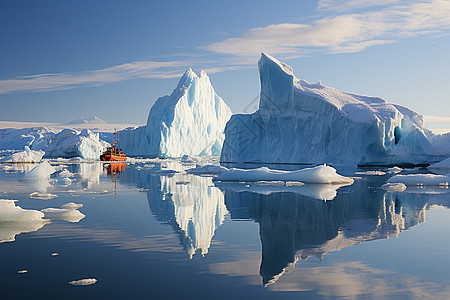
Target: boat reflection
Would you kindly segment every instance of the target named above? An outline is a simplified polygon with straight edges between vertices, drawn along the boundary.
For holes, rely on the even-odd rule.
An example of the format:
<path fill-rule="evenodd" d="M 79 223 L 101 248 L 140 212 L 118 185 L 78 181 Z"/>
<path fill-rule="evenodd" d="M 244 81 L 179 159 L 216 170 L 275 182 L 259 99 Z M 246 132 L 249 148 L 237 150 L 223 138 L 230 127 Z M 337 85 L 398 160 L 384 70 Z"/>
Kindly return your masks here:
<path fill-rule="evenodd" d="M 126 168 L 126 163 L 110 163 L 106 164 L 107 171 L 107 175 L 112 175 L 121 174 Z"/>

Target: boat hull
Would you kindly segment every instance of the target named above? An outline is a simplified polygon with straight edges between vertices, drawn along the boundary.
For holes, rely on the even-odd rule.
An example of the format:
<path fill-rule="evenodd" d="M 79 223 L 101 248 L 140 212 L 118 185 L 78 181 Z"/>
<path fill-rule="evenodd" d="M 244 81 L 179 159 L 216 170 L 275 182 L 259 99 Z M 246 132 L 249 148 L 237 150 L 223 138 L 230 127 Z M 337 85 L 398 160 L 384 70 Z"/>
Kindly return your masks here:
<path fill-rule="evenodd" d="M 126 161 L 126 156 L 121 156 L 108 154 L 104 154 L 100 156 L 100 159 L 103 161 Z"/>

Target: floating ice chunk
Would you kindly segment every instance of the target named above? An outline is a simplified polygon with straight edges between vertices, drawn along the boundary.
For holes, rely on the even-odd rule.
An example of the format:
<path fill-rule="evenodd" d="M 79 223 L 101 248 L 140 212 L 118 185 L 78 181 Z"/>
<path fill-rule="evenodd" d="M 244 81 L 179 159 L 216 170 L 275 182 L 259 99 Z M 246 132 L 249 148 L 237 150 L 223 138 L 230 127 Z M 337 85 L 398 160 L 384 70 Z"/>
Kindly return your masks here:
<path fill-rule="evenodd" d="M 402 168 L 395 166 L 391 168 L 386 169 L 388 170 L 388 173 L 396 173 L 394 174 L 402 172 L 403 170 Z"/>
<path fill-rule="evenodd" d="M 44 214 L 38 211 L 34 210 L 26 210 L 20 207 L 15 205 L 16 200 L 0 199 L 0 222 L 29 222 L 42 221 Z"/>
<path fill-rule="evenodd" d="M 407 186 L 403 183 L 387 183 L 381 186 L 381 188 L 390 192 L 402 192 L 406 190 Z"/>
<path fill-rule="evenodd" d="M 396 175 L 390 178 L 386 183 L 402 183 L 408 186 L 440 186 L 447 187 L 450 182 L 450 176 L 441 175 L 427 174 L 410 174 L 406 175 Z"/>
<path fill-rule="evenodd" d="M 74 176 L 74 174 L 68 170 L 67 169 L 63 169 L 58 175 L 58 177 L 65 178 L 69 178 Z"/>
<path fill-rule="evenodd" d="M 87 286 L 95 284 L 97 281 L 97 279 L 93 278 L 85 278 L 87 279 L 83 279 L 74 281 L 70 281 L 69 284 L 75 286 Z"/>
<path fill-rule="evenodd" d="M 73 202 L 71 202 L 66 204 L 65 204 L 61 206 L 62 209 L 75 210 L 79 209 L 79 208 L 83 207 L 83 204 L 77 204 Z"/>
<path fill-rule="evenodd" d="M 77 210 L 67 209 L 49 208 L 45 208 L 47 209 L 40 210 L 45 214 L 45 218 L 53 220 L 62 220 L 73 223 L 77 223 L 84 218 L 86 216 Z"/>
<path fill-rule="evenodd" d="M 10 200 L 0 199 L 0 243 L 7 242 L 11 242 L 15 240 L 15 236 L 22 233 L 26 233 L 36 231 L 44 226 L 48 222 L 44 219 L 44 215 L 42 212 L 34 210 L 27 210 L 23 209 L 19 206 L 15 206 L 15 200 Z"/>
<path fill-rule="evenodd" d="M 226 171 L 228 171 L 228 169 L 222 166 L 210 165 L 206 165 L 202 166 L 197 166 L 194 168 L 186 170 L 186 173 L 190 174 L 201 175 L 217 175 L 222 173 Z"/>
<path fill-rule="evenodd" d="M 328 184 L 351 184 L 355 181 L 351 178 L 345 177 L 337 174 L 335 169 L 329 166 L 321 165 L 312 168 L 308 168 L 295 171 L 290 171 L 274 170 L 264 167 L 250 170 L 238 169 L 232 168 L 225 172 L 218 175 L 219 176 L 214 179 L 222 181 L 297 181 L 305 183 Z"/>
<path fill-rule="evenodd" d="M 30 194 L 30 198 L 38 199 L 43 200 L 49 200 L 58 197 L 57 195 L 49 193 L 34 192 Z"/>
<path fill-rule="evenodd" d="M 376 171 L 370 170 L 372 171 L 358 172 L 354 173 L 357 174 L 373 176 L 381 176 L 386 175 L 386 173 L 381 171 Z"/>
<path fill-rule="evenodd" d="M 44 161 L 35 167 L 29 172 L 24 175 L 24 179 L 31 180 L 47 180 L 49 179 L 51 174 L 52 174 L 57 171 L 46 161 Z"/>
<path fill-rule="evenodd" d="M 15 153 L 0 159 L 0 162 L 22 163 L 29 163 L 40 162 L 45 153 L 46 152 L 37 150 L 39 151 L 32 150 L 27 146 L 25 146 L 25 150 L 20 152 Z"/>

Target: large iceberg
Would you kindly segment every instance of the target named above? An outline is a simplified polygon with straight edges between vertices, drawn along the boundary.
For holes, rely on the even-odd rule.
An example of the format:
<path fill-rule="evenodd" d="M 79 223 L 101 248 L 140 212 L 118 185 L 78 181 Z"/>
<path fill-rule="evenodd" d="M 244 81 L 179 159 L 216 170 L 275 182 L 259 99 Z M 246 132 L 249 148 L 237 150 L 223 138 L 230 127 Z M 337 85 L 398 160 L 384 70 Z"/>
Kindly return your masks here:
<path fill-rule="evenodd" d="M 220 162 L 302 163 L 339 163 L 362 164 L 428 163 L 441 160 L 450 155 L 450 148 L 430 131 L 424 128 L 422 116 L 406 107 L 390 104 L 381 98 L 358 95 L 345 92 L 325 86 L 320 83 L 312 84 L 296 78 L 291 67 L 263 53 L 259 62 L 261 89 L 259 110 L 252 114 L 234 114 L 225 128 L 225 139 Z"/>
<path fill-rule="evenodd" d="M 101 153 L 109 144 L 99 139 L 99 134 L 91 132 L 88 128 L 81 131 L 70 129 L 57 130 L 44 127 L 33 127 L 35 128 L 14 129 L 10 128 L 6 129 L 0 129 L 0 150 L 23 150 L 25 146 L 33 150 L 38 150 L 45 151 L 45 157 L 65 157 L 63 158 L 80 157 L 86 159 L 99 159 Z"/>
<path fill-rule="evenodd" d="M 231 110 L 215 92 L 208 76 L 203 70 L 199 77 L 189 68 L 181 78 L 177 86 L 170 96 L 164 96 L 159 98 L 150 110 L 146 126 L 128 129 L 118 132 L 118 137 L 122 148 L 128 155 L 135 156 L 158 157 L 181 157 L 185 155 L 220 155 L 223 141 L 223 133 L 225 126 L 231 115 Z"/>

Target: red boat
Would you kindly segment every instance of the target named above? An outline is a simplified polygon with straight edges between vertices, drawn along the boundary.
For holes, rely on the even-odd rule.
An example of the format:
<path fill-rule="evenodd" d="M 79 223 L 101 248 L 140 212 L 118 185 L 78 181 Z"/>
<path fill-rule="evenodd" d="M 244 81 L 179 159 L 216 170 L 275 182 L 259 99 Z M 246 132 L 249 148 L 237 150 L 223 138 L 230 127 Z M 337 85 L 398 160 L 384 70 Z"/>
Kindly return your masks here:
<path fill-rule="evenodd" d="M 117 136 L 116 129 L 114 133 L 115 139 L 115 143 L 112 143 L 113 147 L 108 147 L 106 151 L 100 156 L 100 160 L 105 161 L 126 161 L 126 155 L 122 150 L 117 147 L 118 143 L 117 142 Z"/>

